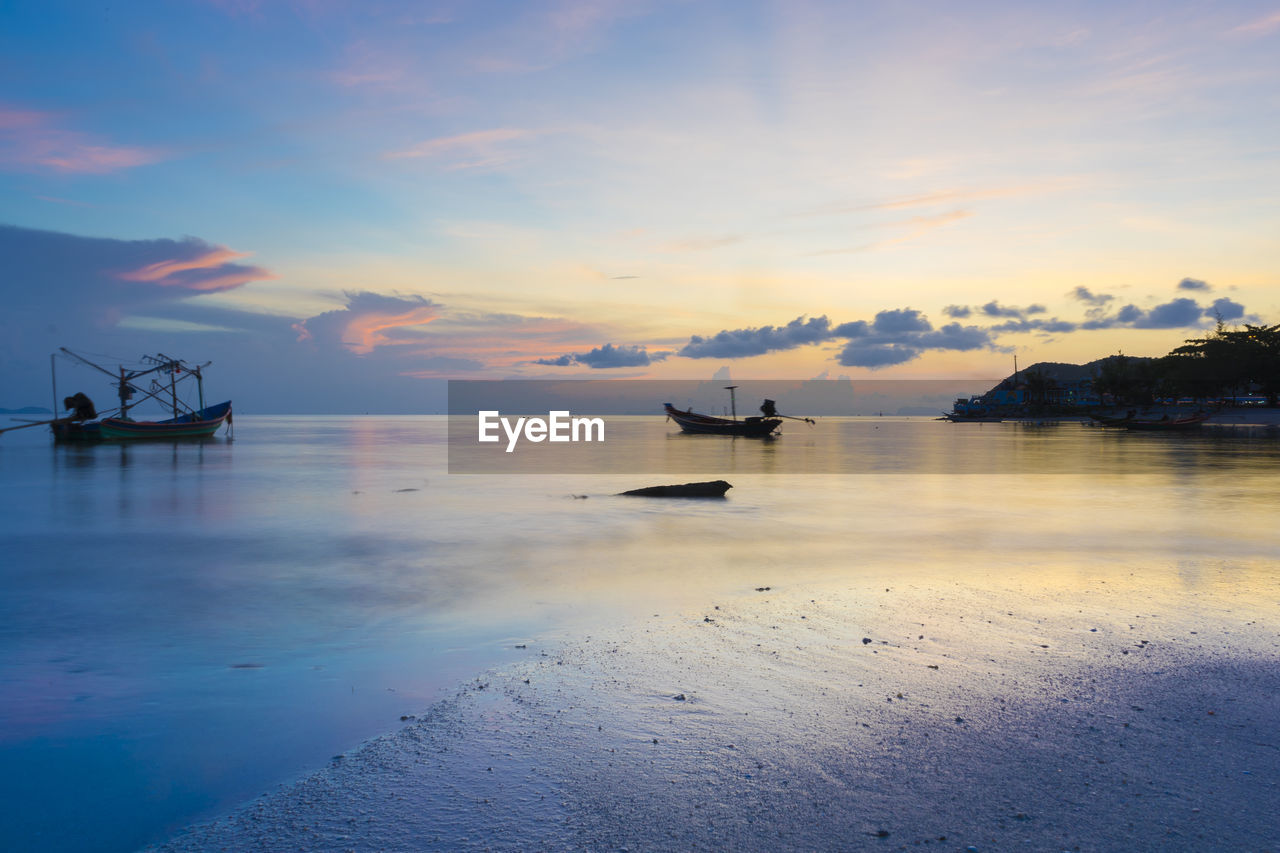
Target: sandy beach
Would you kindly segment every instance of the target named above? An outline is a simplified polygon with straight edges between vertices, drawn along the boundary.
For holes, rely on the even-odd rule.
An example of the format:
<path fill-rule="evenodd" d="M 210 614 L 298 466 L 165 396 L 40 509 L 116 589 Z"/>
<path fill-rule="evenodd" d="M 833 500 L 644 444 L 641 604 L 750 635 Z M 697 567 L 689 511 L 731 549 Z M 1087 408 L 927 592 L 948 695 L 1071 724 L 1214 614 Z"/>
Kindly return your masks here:
<path fill-rule="evenodd" d="M 691 611 L 658 615 L 549 649 L 530 641 L 511 665 L 483 674 L 431 708 L 406 708 L 402 728 L 332 760 L 327 767 L 214 822 L 192 828 L 154 850 L 813 850 L 1260 851 L 1280 849 L 1274 814 L 1280 795 L 1280 638 L 1276 628 L 1280 585 L 1265 565 L 1235 563 L 1195 580 L 1196 593 L 1176 592 L 1144 575 L 1056 578 L 1015 570 L 960 582 L 939 572 L 789 586 L 781 576 Z"/>

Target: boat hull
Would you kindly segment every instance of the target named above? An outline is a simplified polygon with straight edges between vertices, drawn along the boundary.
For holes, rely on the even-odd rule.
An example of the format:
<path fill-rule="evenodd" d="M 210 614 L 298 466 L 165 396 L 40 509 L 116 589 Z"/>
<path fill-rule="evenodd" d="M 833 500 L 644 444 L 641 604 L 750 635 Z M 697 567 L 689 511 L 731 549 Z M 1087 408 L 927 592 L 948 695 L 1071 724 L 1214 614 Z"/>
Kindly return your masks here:
<path fill-rule="evenodd" d="M 666 414 L 680 426 L 683 432 L 694 434 L 723 435 L 753 437 L 768 437 L 781 425 L 781 419 L 753 417 L 740 421 L 704 415 L 689 411 L 681 412 L 667 403 L 664 407 Z"/>
<path fill-rule="evenodd" d="M 89 423 L 65 422 L 56 423 L 51 426 L 56 440 L 68 442 L 171 439 L 202 438 L 211 436 L 225 423 L 230 422 L 232 415 L 231 402 L 227 401 L 192 413 L 163 421 L 134 421 L 117 418 L 107 418 Z"/>

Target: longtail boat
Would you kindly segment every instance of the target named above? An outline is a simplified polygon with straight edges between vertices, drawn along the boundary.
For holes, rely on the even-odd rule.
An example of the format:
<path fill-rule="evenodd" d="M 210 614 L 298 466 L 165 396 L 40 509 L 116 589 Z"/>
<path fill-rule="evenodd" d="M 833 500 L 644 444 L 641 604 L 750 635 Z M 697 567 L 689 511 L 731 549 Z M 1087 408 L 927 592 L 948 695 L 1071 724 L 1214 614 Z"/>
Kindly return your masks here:
<path fill-rule="evenodd" d="M 1203 412 L 1179 417 L 1165 416 L 1159 419 L 1153 419 L 1136 418 L 1120 423 L 1124 428 L 1132 430 L 1159 431 L 1171 431 L 1197 428 L 1211 417 L 1211 413 Z"/>
<path fill-rule="evenodd" d="M 732 417 L 724 418 L 696 413 L 691 410 L 680 411 L 670 403 L 664 403 L 665 414 L 677 423 L 685 433 L 737 436 L 764 438 L 773 434 L 781 424 L 782 419 L 800 420 L 812 425 L 816 423 L 811 419 L 777 414 L 774 401 L 766 399 L 761 409 L 765 416 L 754 416 L 738 420 L 736 413 L 736 385 L 724 386 L 730 392 Z"/>
<path fill-rule="evenodd" d="M 1144 431 L 1175 431 L 1197 428 L 1211 417 L 1213 413 L 1204 411 L 1181 415 L 1166 413 L 1158 417 L 1150 415 L 1145 416 L 1139 415 L 1135 410 L 1131 410 L 1122 417 L 1112 417 L 1095 414 L 1091 416 L 1092 420 L 1102 426 Z"/>
<path fill-rule="evenodd" d="M 781 419 L 775 418 L 751 417 L 741 420 L 716 417 L 687 411 L 676 410 L 670 403 L 665 403 L 664 408 L 668 417 L 675 421 L 685 433 L 725 435 L 753 437 L 765 437 L 770 435 L 781 425 Z"/>
<path fill-rule="evenodd" d="M 120 404 L 117 409 L 100 415 L 87 396 L 79 392 L 63 401 L 65 408 L 74 410 L 74 414 L 47 422 L 57 442 L 71 442 L 203 438 L 210 437 L 223 425 L 232 423 L 232 404 L 230 400 L 205 406 L 202 370 L 210 364 L 193 365 L 162 354 L 143 356 L 138 366 L 131 369 L 121 366 L 114 372 L 64 347 L 59 351 L 75 361 L 112 377 Z M 148 400 L 155 400 L 172 416 L 164 419 L 138 420 L 130 416 L 130 410 Z M 194 406 L 184 401 L 182 393 L 194 378 L 197 402 Z M 149 377 L 149 385 L 140 384 L 142 377 Z M 53 396 L 57 399 L 55 371 Z"/>

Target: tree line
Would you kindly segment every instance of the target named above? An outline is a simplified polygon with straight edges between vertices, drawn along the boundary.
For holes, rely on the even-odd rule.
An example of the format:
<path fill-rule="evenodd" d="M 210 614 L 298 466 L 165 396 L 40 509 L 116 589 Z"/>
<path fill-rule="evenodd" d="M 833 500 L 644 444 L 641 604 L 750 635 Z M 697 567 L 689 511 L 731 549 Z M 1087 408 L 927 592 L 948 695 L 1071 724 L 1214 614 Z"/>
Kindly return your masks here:
<path fill-rule="evenodd" d="M 1103 361 L 1092 384 L 1098 395 L 1109 395 L 1118 403 L 1147 404 L 1159 399 L 1229 400 L 1240 396 L 1265 395 L 1267 405 L 1275 406 L 1280 395 L 1280 324 L 1269 326 L 1246 325 L 1238 329 L 1227 329 L 1220 320 L 1216 328 L 1201 338 L 1190 339 L 1161 358 L 1137 359 L 1119 356 Z"/>

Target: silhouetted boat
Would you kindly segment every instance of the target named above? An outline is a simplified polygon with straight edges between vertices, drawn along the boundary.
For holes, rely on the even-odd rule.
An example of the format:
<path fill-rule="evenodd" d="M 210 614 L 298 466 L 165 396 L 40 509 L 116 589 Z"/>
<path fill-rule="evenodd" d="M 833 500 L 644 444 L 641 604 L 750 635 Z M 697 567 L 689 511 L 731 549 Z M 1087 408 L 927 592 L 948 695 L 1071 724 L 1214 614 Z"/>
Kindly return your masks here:
<path fill-rule="evenodd" d="M 1166 413 L 1158 418 L 1151 416 L 1140 416 L 1133 409 L 1123 417 L 1115 417 L 1096 415 L 1090 417 L 1102 426 L 1147 431 L 1173 431 L 1197 428 L 1212 416 L 1212 412 L 1201 412 L 1179 416 Z"/>
<path fill-rule="evenodd" d="M 939 420 L 944 420 L 956 423 L 998 423 L 1002 421 L 1002 417 L 994 415 L 966 414 L 954 412 L 943 413 Z"/>
<path fill-rule="evenodd" d="M 142 357 L 143 367 L 129 370 L 122 366 L 116 371 L 109 370 L 63 347 L 66 355 L 111 377 L 115 385 L 120 404 L 111 416 L 99 416 L 88 398 L 81 392 L 63 401 L 67 409 L 75 409 L 75 415 L 50 421 L 49 425 L 57 442 L 203 438 L 211 436 L 224 424 L 232 423 L 232 402 L 228 401 L 208 406 L 204 405 L 202 369 L 209 363 L 194 366 L 162 354 Z M 164 420 L 135 420 L 129 416 L 130 409 L 147 399 L 155 399 L 173 415 Z M 195 379 L 199 408 L 193 408 L 181 399 L 178 386 L 189 378 Z M 135 383 L 146 375 L 152 378 L 146 389 Z"/>
<path fill-rule="evenodd" d="M 773 433 L 783 421 L 778 418 L 751 417 L 741 420 L 723 418 L 700 414 L 690 411 L 679 411 L 669 403 L 664 403 L 666 414 L 680 426 L 683 431 L 689 433 L 757 437 L 765 437 Z"/>
<path fill-rule="evenodd" d="M 1152 431 L 1181 430 L 1197 428 L 1211 417 L 1211 413 L 1199 413 L 1180 417 L 1171 417 L 1167 415 L 1159 419 L 1151 419 L 1135 418 L 1119 424 L 1127 429 Z"/>

